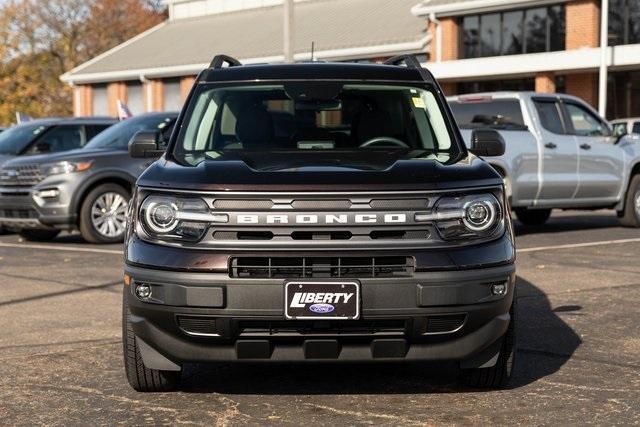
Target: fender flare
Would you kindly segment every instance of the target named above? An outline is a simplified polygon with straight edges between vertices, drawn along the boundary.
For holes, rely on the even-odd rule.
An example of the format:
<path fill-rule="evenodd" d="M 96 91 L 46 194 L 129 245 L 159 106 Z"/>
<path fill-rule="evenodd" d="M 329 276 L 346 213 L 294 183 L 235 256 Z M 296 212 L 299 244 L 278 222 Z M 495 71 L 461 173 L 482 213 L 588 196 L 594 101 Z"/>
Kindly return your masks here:
<path fill-rule="evenodd" d="M 615 210 L 619 212 L 624 210 L 625 208 L 629 188 L 632 178 L 636 175 L 640 174 L 640 160 L 638 160 L 633 164 L 632 164 L 629 170 L 629 173 L 624 184 L 624 189 L 621 196 L 620 201 L 615 205 Z"/>
<path fill-rule="evenodd" d="M 128 182 L 133 187 L 136 181 L 136 178 L 126 172 L 120 171 L 104 171 L 96 174 L 92 176 L 81 185 L 74 194 L 71 201 L 72 212 L 78 214 L 81 204 L 89 190 L 92 187 L 97 183 L 101 181 L 118 180 Z"/>

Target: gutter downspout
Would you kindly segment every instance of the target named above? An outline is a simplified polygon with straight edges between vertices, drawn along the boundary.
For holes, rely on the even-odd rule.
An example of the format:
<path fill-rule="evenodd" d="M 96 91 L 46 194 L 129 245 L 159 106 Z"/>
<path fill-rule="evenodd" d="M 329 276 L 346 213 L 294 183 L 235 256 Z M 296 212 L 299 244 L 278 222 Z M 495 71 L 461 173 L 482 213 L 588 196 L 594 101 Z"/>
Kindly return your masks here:
<path fill-rule="evenodd" d="M 600 38 L 600 51 L 601 55 L 600 60 L 599 83 L 599 105 L 598 109 L 600 114 L 603 118 L 606 118 L 607 102 L 608 59 L 607 57 L 608 51 L 608 24 L 609 4 L 609 0 L 601 0 L 601 7 Z"/>
<path fill-rule="evenodd" d="M 435 57 L 436 62 L 442 62 L 442 28 L 441 21 L 437 19 L 435 13 L 432 12 L 429 16 L 428 20 L 436 26 L 436 59 Z"/>

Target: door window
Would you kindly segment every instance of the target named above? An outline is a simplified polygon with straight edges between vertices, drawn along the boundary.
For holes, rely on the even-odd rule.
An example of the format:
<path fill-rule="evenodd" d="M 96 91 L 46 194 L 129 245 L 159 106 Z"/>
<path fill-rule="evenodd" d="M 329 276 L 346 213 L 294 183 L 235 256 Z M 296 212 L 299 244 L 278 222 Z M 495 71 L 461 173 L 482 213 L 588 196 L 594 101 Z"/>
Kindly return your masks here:
<path fill-rule="evenodd" d="M 585 108 L 577 104 L 567 103 L 566 106 L 566 110 L 573 128 L 576 135 L 583 136 L 609 136 L 609 129 L 602 120 Z"/>
<path fill-rule="evenodd" d="M 90 125 L 85 127 L 86 135 L 87 140 L 90 140 L 97 135 L 109 127 L 110 125 L 106 124 L 100 125 Z"/>
<path fill-rule="evenodd" d="M 29 151 L 31 154 L 40 153 L 49 153 L 66 151 L 82 147 L 85 141 L 82 126 L 78 125 L 64 125 L 60 126 L 57 126 L 48 131 L 40 138 L 34 144 Z"/>
<path fill-rule="evenodd" d="M 640 122 L 634 122 L 632 129 L 632 133 L 636 134 L 640 134 Z"/>
<path fill-rule="evenodd" d="M 561 119 L 557 102 L 553 101 L 534 101 L 535 106 L 542 125 L 547 130 L 556 134 L 564 134 L 565 132 L 562 120 Z"/>

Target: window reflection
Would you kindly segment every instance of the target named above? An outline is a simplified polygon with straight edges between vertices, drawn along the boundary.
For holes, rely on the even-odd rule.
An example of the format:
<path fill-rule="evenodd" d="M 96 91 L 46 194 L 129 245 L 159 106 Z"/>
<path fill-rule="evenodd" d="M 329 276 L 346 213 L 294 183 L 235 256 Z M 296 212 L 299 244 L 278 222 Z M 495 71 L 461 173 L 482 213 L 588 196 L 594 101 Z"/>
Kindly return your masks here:
<path fill-rule="evenodd" d="M 553 6 L 478 15 L 465 16 L 461 19 L 463 52 L 464 58 L 469 58 L 565 50 L 565 10 L 564 5 L 553 5 Z"/>
<path fill-rule="evenodd" d="M 636 0 L 609 0 L 609 23 L 608 27 L 609 31 L 609 45 L 615 46 L 616 45 L 640 43 L 640 1 Z"/>

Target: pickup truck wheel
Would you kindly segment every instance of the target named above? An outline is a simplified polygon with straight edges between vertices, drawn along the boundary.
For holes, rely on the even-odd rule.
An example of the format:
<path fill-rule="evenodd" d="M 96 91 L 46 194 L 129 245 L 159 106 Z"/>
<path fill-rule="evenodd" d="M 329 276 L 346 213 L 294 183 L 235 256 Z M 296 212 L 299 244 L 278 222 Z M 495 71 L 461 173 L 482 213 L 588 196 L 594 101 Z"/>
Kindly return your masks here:
<path fill-rule="evenodd" d="M 84 239 L 91 243 L 118 243 L 123 241 L 126 227 L 126 216 L 130 195 L 126 189 L 116 184 L 107 183 L 98 186 L 89 193 L 85 198 L 80 209 L 80 231 Z"/>
<path fill-rule="evenodd" d="M 529 226 L 539 226 L 545 224 L 549 218 L 551 214 L 551 209 L 536 209 L 516 208 L 515 211 L 518 220 L 523 224 Z"/>
<path fill-rule="evenodd" d="M 31 241 L 45 241 L 52 240 L 60 234 L 61 230 L 36 229 L 23 229 L 19 231 L 19 235 L 26 240 Z"/>
<path fill-rule="evenodd" d="M 516 305 L 515 298 L 510 311 L 511 319 L 507 331 L 503 337 L 499 356 L 495 365 L 489 368 L 463 369 L 463 375 L 464 381 L 468 386 L 476 388 L 487 388 L 498 389 L 507 387 L 511 378 L 515 364 L 516 348 Z"/>
<path fill-rule="evenodd" d="M 127 379 L 132 388 L 140 392 L 165 392 L 174 390 L 178 385 L 180 378 L 180 372 L 149 369 L 145 367 L 139 350 L 136 343 L 135 335 L 132 328 L 130 318 L 131 315 L 126 296 L 127 288 L 125 288 L 123 294 L 123 318 L 122 322 L 123 332 L 123 349 L 125 369 Z"/>
<path fill-rule="evenodd" d="M 640 227 L 640 175 L 635 175 L 631 179 L 627 193 L 624 210 L 619 213 L 620 221 L 621 225 L 628 227 Z"/>

